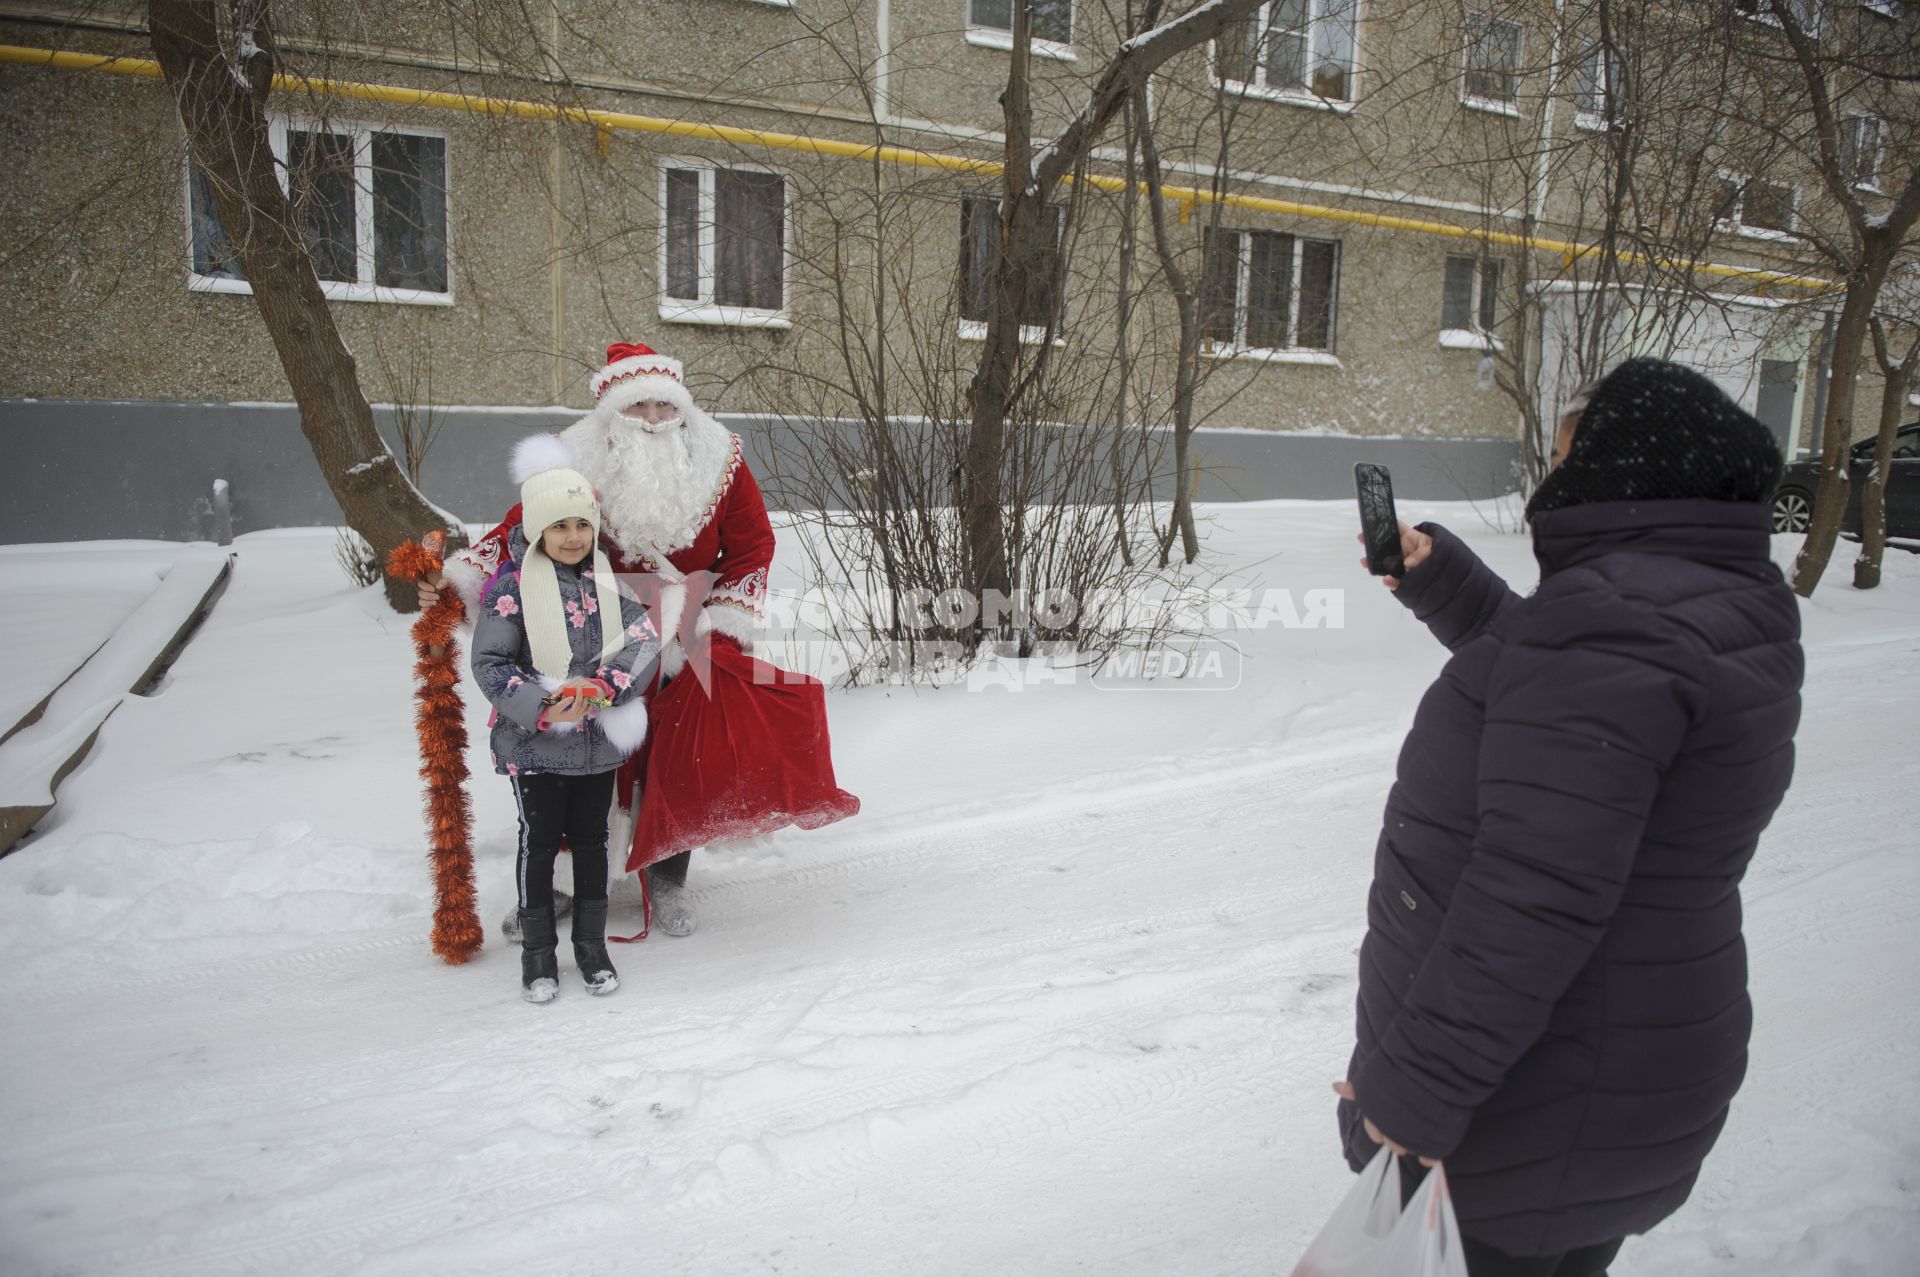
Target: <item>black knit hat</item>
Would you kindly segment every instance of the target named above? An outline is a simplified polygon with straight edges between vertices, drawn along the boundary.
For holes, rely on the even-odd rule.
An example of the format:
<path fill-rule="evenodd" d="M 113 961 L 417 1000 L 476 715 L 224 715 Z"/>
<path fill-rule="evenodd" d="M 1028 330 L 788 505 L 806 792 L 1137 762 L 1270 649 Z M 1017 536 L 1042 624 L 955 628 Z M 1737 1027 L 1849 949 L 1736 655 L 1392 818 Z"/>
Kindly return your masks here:
<path fill-rule="evenodd" d="M 1759 502 L 1770 498 L 1780 476 L 1782 459 L 1773 434 L 1707 377 L 1683 365 L 1651 358 L 1636 358 L 1620 365 L 1599 382 L 1579 419 L 1567 458 L 1548 474 L 1527 504 L 1528 517 L 1570 506 L 1629 500 L 1700 499 L 1733 502 Z"/>

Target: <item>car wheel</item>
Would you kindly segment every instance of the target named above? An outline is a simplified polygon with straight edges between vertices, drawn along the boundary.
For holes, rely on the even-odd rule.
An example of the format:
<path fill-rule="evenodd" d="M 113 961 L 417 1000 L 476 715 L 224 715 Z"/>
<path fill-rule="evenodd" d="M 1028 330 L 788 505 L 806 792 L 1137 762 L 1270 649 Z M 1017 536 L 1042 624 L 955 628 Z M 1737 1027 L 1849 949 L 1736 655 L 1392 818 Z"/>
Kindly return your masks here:
<path fill-rule="evenodd" d="M 1797 489 L 1783 489 L 1776 494 L 1772 504 L 1771 521 L 1772 530 L 1776 533 L 1805 533 L 1810 525 L 1812 506 L 1811 495 Z"/>

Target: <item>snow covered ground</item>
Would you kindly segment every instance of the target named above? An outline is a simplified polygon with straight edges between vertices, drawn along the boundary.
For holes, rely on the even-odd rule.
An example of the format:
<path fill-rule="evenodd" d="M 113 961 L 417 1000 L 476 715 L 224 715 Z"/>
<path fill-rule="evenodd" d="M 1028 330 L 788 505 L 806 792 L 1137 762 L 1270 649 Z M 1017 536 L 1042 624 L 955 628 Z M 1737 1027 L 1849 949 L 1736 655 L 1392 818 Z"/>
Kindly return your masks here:
<path fill-rule="evenodd" d="M 0 577 L 8 597 L 8 665 L 12 676 L 0 690 L 0 732 L 12 726 L 89 657 L 153 590 L 182 549 L 177 543 L 150 541 L 113 542 L 109 553 L 96 543 L 0 546 Z"/>
<path fill-rule="evenodd" d="M 695 859 L 699 933 L 616 948 L 622 991 L 589 1000 L 563 957 L 562 998 L 543 1008 L 519 1000 L 516 952 L 495 935 L 475 963 L 450 969 L 433 958 L 410 712 L 408 623 L 341 579 L 329 530 L 242 537 L 232 586 L 156 695 L 123 704 L 37 834 L 0 865 L 0 1274 L 928 1273 L 1285 1274 L 1346 1186 L 1328 1086 L 1345 1068 L 1369 856 L 1396 746 L 1443 652 L 1356 566 L 1350 503 L 1276 502 L 1208 510 L 1207 553 L 1241 585 L 1345 590 L 1342 627 L 1252 631 L 1237 689 L 1114 692 L 1093 685 L 861 690 L 830 699 L 839 779 L 866 803 L 860 819 Z M 1691 1204 L 1651 1236 L 1629 1242 L 1615 1273 L 1648 1276 L 1920 1273 L 1920 945 L 1914 726 L 1920 703 L 1920 558 L 1894 553 L 1880 591 L 1852 592 L 1841 563 L 1804 612 L 1809 673 L 1798 777 L 1746 887 L 1758 1023 L 1749 1078 Z M 0 553 L 0 588 L 31 603 L 8 640 L 58 660 L 46 627 L 84 607 L 111 612 L 111 581 L 153 575 L 147 543 Z M 511 903 L 512 810 L 505 784 L 475 777 L 480 891 L 490 929 Z M 1409 516 L 1442 518 L 1522 589 L 1535 577 L 1526 540 L 1489 530 L 1467 505 L 1407 505 Z"/>

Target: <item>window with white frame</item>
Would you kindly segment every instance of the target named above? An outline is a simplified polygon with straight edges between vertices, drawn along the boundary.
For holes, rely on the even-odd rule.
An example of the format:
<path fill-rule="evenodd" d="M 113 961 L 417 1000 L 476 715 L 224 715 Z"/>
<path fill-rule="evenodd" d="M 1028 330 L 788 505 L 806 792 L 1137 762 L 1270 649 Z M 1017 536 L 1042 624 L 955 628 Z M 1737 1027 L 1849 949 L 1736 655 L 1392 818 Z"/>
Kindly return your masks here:
<path fill-rule="evenodd" d="M 1261 5 L 1254 16 L 1230 22 L 1214 45 L 1216 79 L 1237 91 L 1278 98 L 1352 103 L 1355 92 L 1355 25 L 1358 0 L 1273 0 Z"/>
<path fill-rule="evenodd" d="M 277 119 L 269 121 L 269 139 L 296 222 L 326 296 L 333 299 L 449 303 L 446 139 L 444 135 L 337 122 L 316 123 Z M 188 189 L 191 267 L 190 286 L 199 291 L 251 291 L 220 220 L 211 181 L 198 165 L 190 163 Z"/>
<path fill-rule="evenodd" d="M 983 337 L 989 308 L 989 277 L 1000 234 L 1000 201 L 991 198 L 967 197 L 961 201 L 961 255 L 959 281 L 959 313 L 962 337 Z M 1020 312 L 1021 340 L 1040 341 L 1050 326 L 1057 332 L 1061 322 L 1064 296 L 1060 250 L 1065 210 L 1054 204 L 1046 208 L 1045 245 L 1042 250 L 1044 264 L 1028 281 Z"/>
<path fill-rule="evenodd" d="M 1856 188 L 1878 192 L 1883 150 L 1884 122 L 1871 114 L 1847 117 L 1842 123 L 1841 138 L 1841 169 L 1848 181 Z"/>
<path fill-rule="evenodd" d="M 757 168 L 714 165 L 692 160 L 672 160 L 663 165 L 662 318 L 670 321 L 785 326 L 788 204 L 787 182 L 783 174 Z"/>
<path fill-rule="evenodd" d="M 1791 184 L 1723 172 L 1715 178 L 1715 217 L 1723 228 L 1758 237 L 1779 238 L 1792 232 L 1795 225 L 1796 190 Z"/>
<path fill-rule="evenodd" d="M 1446 258 L 1443 288 L 1441 328 L 1445 331 L 1481 336 L 1492 333 L 1497 326 L 1501 263 L 1488 258 L 1450 255 Z"/>
<path fill-rule="evenodd" d="M 1073 0 L 1029 0 L 1031 35 L 1037 52 L 1069 50 L 1073 39 Z M 966 0 L 969 37 L 986 37 L 986 42 L 1000 44 L 1011 40 L 1015 0 Z"/>
<path fill-rule="evenodd" d="M 1335 340 L 1340 242 L 1308 239 L 1286 233 L 1208 228 L 1205 233 L 1202 293 L 1202 337 L 1211 353 L 1306 351 L 1332 353 Z"/>
<path fill-rule="evenodd" d="M 1470 105 L 1510 112 L 1517 109 L 1518 75 L 1524 48 L 1524 29 L 1521 24 L 1496 18 L 1480 11 L 1466 14 L 1465 68 L 1462 99 Z"/>
<path fill-rule="evenodd" d="M 1624 49 L 1595 43 L 1583 53 L 1574 73 L 1575 123 L 1582 128 L 1599 130 L 1623 119 L 1629 86 L 1629 60 Z"/>

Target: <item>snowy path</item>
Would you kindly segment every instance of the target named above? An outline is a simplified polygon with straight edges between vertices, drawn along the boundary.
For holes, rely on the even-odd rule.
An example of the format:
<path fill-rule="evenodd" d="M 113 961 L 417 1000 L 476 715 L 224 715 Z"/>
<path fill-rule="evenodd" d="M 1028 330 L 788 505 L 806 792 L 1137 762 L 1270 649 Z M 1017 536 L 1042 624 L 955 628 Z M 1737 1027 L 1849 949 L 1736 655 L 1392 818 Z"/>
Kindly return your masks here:
<path fill-rule="evenodd" d="M 392 725 L 404 690 L 404 636 L 373 601 L 338 589 L 327 539 L 247 539 L 232 589 L 158 697 L 128 703 L 64 791 L 59 820 L 0 866 L 0 1274 L 914 1273 L 1284 1274 L 1345 1186 L 1327 1084 L 1345 1068 L 1369 851 L 1406 715 L 1439 658 L 1426 637 L 1371 594 L 1349 601 L 1347 631 L 1269 635 L 1238 698 L 860 693 L 833 703 L 840 774 L 870 805 L 862 819 L 811 835 L 781 835 L 696 867 L 699 933 L 615 949 L 624 987 L 611 999 L 586 998 L 564 957 L 561 1000 L 535 1009 L 517 998 L 517 954 L 495 936 L 473 965 L 447 969 L 430 956 L 407 735 Z M 1622 1255 L 1620 1277 L 1880 1277 L 1920 1271 L 1920 1116 L 1911 1063 L 1920 1053 L 1920 875 L 1911 784 L 1920 561 L 1895 563 L 1879 596 L 1838 591 L 1807 606 L 1809 685 L 1797 783 L 1763 845 L 1745 890 L 1758 1019 L 1750 1077 L 1692 1203 Z M 1331 547 L 1292 578 L 1336 570 L 1346 509 L 1285 504 L 1247 510 L 1218 535 L 1254 560 L 1265 545 L 1316 535 Z M 504 788 L 478 776 L 481 893 L 490 926 L 506 898 Z M 271 705 L 229 707 L 233 669 L 273 651 Z M 1525 546 L 1482 534 L 1475 543 L 1519 583 Z"/>
<path fill-rule="evenodd" d="M 1261 1227 L 1260 1195 L 1187 1204 L 1203 1213 L 1171 1231 L 1148 1203 L 1182 1199 L 1180 1161 L 1211 1161 L 1225 1145 L 1262 1146 L 1290 1124 L 1324 1144 L 1326 1104 L 1288 1120 L 1284 1093 L 1293 1074 L 1337 1076 L 1351 996 L 1355 873 L 1281 833 L 1300 806 L 1342 805 L 1364 823 L 1395 742 L 1382 739 L 1340 753 L 1265 760 L 1200 783 L 1048 800 L 913 847 L 864 845 L 701 890 L 702 933 L 621 952 L 629 979 L 620 997 L 592 1002 L 573 990 L 544 1015 L 510 997 L 514 953 L 496 942 L 476 965 L 452 973 L 423 958 L 415 922 L 348 944 L 91 985 L 84 977 L 7 1005 L 15 1061 L 89 1103 L 84 1131 L 65 1107 L 9 1114 L 9 1127 L 41 1151 L 49 1196 L 69 1202 L 112 1198 L 162 1233 L 96 1256 L 109 1272 L 458 1271 L 502 1262 L 539 1269 L 577 1219 L 588 1255 L 604 1230 L 719 1273 L 823 1264 L 859 1234 L 863 1271 L 914 1270 L 991 1259 L 1010 1270 L 1043 1271 L 1094 1254 L 1160 1272 L 1203 1231 L 1212 1250 Z M 1059 1215 L 1001 1227 L 1011 1199 L 1043 1205 L 1065 1163 L 1142 1181 L 1132 1238 L 1080 1207 L 1087 1183 L 1058 1197 Z M 186 1237 L 163 1235 L 168 1215 L 214 1210 L 220 1222 Z M 1303 1014 L 1319 1026 L 1288 1044 L 1271 1026 Z M 76 999 L 89 1009 L 84 1025 L 48 1013 Z M 166 1149 L 143 1168 L 126 1165 L 125 1148 Z M 1016 1191 L 1005 1173 L 1026 1165 L 1039 1179 Z M 936 1228 L 915 1217 L 932 1202 L 947 1218 Z M 1247 890 L 1246 857 L 1270 866 Z M 414 1009 L 405 1018 L 367 1014 L 383 1004 Z M 1250 1241 L 1247 1272 L 1271 1266 Z M 948 921 L 929 928 L 928 900 Z"/>

